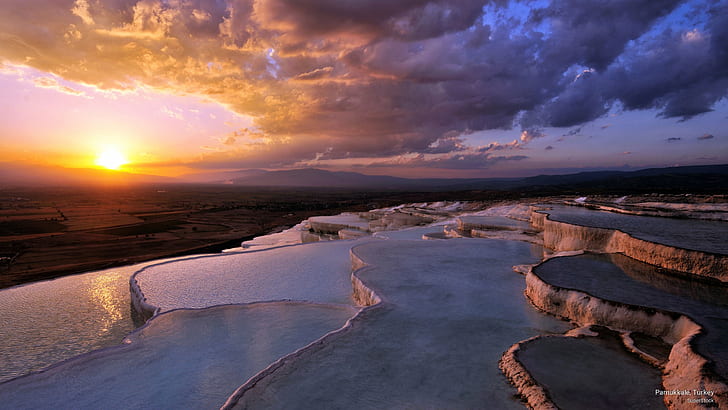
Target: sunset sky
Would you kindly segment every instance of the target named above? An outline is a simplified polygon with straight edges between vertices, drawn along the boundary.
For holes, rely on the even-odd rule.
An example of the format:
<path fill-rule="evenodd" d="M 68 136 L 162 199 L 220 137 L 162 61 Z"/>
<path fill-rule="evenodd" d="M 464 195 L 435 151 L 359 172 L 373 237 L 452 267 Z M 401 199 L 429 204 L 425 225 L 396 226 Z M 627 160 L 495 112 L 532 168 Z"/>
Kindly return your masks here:
<path fill-rule="evenodd" d="M 0 161 L 81 168 L 98 166 L 99 156 L 110 150 L 125 156 L 121 170 L 167 176 L 250 168 L 281 169 L 306 167 L 414 177 L 502 177 L 579 171 L 728 163 L 728 1 L 624 0 L 505 1 L 459 0 L 1 0 L 0 9 Z"/>

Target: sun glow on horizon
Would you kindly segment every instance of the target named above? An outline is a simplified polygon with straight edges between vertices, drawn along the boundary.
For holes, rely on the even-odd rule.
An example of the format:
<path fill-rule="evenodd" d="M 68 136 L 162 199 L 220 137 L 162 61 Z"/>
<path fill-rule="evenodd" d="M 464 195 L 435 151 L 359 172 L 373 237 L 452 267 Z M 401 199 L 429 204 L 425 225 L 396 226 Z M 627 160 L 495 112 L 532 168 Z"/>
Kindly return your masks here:
<path fill-rule="evenodd" d="M 97 156 L 95 163 L 98 166 L 111 170 L 118 170 L 124 165 L 130 163 L 125 156 L 121 151 L 114 147 L 108 147 Z"/>

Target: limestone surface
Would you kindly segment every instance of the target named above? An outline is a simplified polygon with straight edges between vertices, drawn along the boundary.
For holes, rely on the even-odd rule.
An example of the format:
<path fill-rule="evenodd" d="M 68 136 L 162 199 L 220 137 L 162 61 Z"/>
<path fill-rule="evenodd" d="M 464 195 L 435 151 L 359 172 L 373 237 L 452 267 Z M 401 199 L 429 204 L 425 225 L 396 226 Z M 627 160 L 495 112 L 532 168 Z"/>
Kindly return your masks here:
<path fill-rule="evenodd" d="M 314 231 L 320 233 L 336 234 L 343 229 L 357 229 L 363 231 L 369 231 L 369 221 L 363 219 L 356 214 L 346 213 L 334 216 L 320 216 L 309 218 L 309 224 Z"/>
<path fill-rule="evenodd" d="M 584 250 L 615 253 L 620 252 L 635 259 L 665 268 L 702 276 L 728 281 L 728 243 L 725 239 L 728 228 L 728 222 L 688 220 L 618 214 L 571 207 L 548 206 L 549 209 L 534 209 L 531 220 L 532 226 L 543 230 L 543 246 L 559 251 Z"/>
<path fill-rule="evenodd" d="M 619 230 L 637 238 L 652 242 L 679 248 L 723 255 L 728 255 L 728 242 L 725 237 L 728 233 L 728 223 L 720 221 L 713 221 L 667 218 L 661 217 L 629 215 L 610 212 L 596 211 L 580 207 L 566 206 L 551 206 L 548 210 L 542 211 L 549 215 L 549 219 L 574 225 L 615 230 Z"/>
<path fill-rule="evenodd" d="M 274 248 L 257 251 L 192 258 L 167 264 L 154 265 L 137 272 L 132 280 L 141 291 L 148 304 L 166 311 L 178 308 L 200 308 L 223 304 L 244 303 L 285 299 L 329 303 L 351 304 L 351 296 L 349 249 L 355 245 L 356 241 L 328 241 Z"/>
<path fill-rule="evenodd" d="M 537 260 L 538 250 L 533 254 L 530 244 L 484 239 L 453 239 L 446 241 L 375 241 L 353 248 L 352 257 L 368 264 L 355 272 L 355 276 L 382 298 L 382 302 L 365 310 L 344 329 L 327 337 L 252 384 L 243 386 L 237 408 L 521 408 L 521 404 L 513 398 L 514 392 L 498 369 L 498 361 L 503 351 L 516 341 L 543 333 L 563 332 L 568 328 L 567 324 L 533 310 L 523 296 L 523 277 L 510 271 L 512 265 Z"/>
<path fill-rule="evenodd" d="M 724 381 L 728 375 L 728 346 L 724 343 L 728 335 L 728 286 L 714 281 L 699 281 L 661 270 L 619 254 L 585 255 L 553 258 L 535 267 L 527 279 L 527 294 L 539 308 L 582 324 L 594 323 L 631 331 L 638 331 L 661 338 L 674 346 L 665 367 L 665 385 L 683 389 L 703 389 L 710 385 L 716 403 L 728 404 L 728 389 Z M 666 397 L 666 401 L 680 408 L 689 403 L 678 397 Z"/>
<path fill-rule="evenodd" d="M 470 231 L 474 229 L 483 230 L 498 230 L 521 231 L 530 231 L 531 228 L 528 222 L 517 220 L 502 216 L 477 216 L 462 216 L 457 218 L 458 229 L 465 231 Z"/>
<path fill-rule="evenodd" d="M 46 367 L 60 361 L 100 348 L 116 345 L 137 326 L 129 305 L 129 277 L 136 271 L 151 264 L 163 262 L 159 260 L 132 265 L 118 267 L 18 286 L 0 291 L 0 373 L 0 382 Z M 167 260 L 178 260 L 183 258 L 172 258 Z"/>
<path fill-rule="evenodd" d="M 665 406 L 661 397 L 654 394 L 654 390 L 661 387 L 660 371 L 627 352 L 619 339 L 619 335 L 603 330 L 598 336 L 584 337 L 543 337 L 524 343 L 517 353 L 517 357 L 539 385 L 545 386 L 551 399 L 558 408 L 567 409 L 601 409 L 605 410 L 620 409 L 664 409 Z"/>
<path fill-rule="evenodd" d="M 127 339 L 125 344 L 92 352 L 61 363 L 46 370 L 0 384 L 0 409 L 202 409 L 219 408 L 237 386 L 279 358 L 305 346 L 325 334 L 342 326 L 355 312 L 354 308 L 287 302 L 233 306 L 227 306 L 198 310 L 180 310 L 159 315 Z"/>

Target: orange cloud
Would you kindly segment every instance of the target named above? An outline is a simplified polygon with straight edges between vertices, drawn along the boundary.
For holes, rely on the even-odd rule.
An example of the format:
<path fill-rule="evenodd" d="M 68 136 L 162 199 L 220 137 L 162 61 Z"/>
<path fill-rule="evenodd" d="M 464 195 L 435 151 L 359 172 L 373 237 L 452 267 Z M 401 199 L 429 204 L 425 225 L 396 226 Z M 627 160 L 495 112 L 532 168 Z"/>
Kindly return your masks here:
<path fill-rule="evenodd" d="M 38 87 L 43 88 L 51 89 L 67 94 L 77 96 L 82 96 L 87 98 L 91 98 L 82 91 L 74 89 L 70 87 L 60 84 L 55 78 L 49 77 L 40 77 L 33 80 L 34 85 Z"/>
<path fill-rule="evenodd" d="M 455 165 L 467 160 L 493 162 L 494 157 L 484 157 L 485 151 L 461 154 L 464 148 L 458 138 L 479 130 L 522 128 L 519 145 L 543 136 L 538 130 L 550 125 L 573 126 L 600 117 L 617 101 L 627 101 L 630 108 L 663 107 L 671 117 L 704 112 L 725 95 L 724 88 L 709 86 L 726 82 L 725 67 L 715 67 L 719 59 L 710 59 L 712 43 L 700 40 L 687 50 L 681 36 L 656 36 L 636 41 L 679 3 L 640 5 L 567 1 L 569 8 L 550 4 L 500 23 L 486 24 L 484 5 L 506 14 L 505 3 L 482 0 L 360 1 L 308 0 L 120 0 L 108 1 L 4 0 L 0 23 L 0 61 L 29 66 L 105 92 L 128 92 L 140 87 L 182 95 L 197 95 L 221 104 L 235 112 L 251 116 L 264 137 L 230 144 L 220 144 L 222 152 L 203 158 L 211 163 L 277 164 L 313 160 L 320 154 L 330 158 L 389 158 L 400 155 L 450 155 L 437 163 Z M 622 63 L 651 74 L 664 65 L 652 54 L 639 51 L 654 44 L 674 54 L 678 63 L 706 70 L 689 75 L 692 82 L 673 84 L 672 79 L 685 76 L 652 76 L 658 87 L 637 87 L 644 76 L 632 76 Z M 692 40 L 709 39 L 726 28 L 719 11 L 705 9 L 706 30 L 686 35 Z M 82 94 L 49 78 L 36 85 L 76 95 Z M 551 20 L 553 33 L 541 33 L 532 28 Z M 604 16 L 614 19 L 604 25 Z"/>

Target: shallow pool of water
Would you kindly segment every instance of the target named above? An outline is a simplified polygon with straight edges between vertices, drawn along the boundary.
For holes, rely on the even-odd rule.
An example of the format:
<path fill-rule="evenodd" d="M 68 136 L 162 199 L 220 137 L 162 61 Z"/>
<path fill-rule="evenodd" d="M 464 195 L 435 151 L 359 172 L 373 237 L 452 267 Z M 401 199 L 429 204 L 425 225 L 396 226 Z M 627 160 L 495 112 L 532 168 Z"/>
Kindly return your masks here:
<path fill-rule="evenodd" d="M 478 239 L 453 239 L 446 241 L 372 241 L 353 249 L 354 253 L 371 265 L 359 271 L 361 279 L 385 301 L 352 320 L 352 328 L 317 345 L 298 361 L 287 363 L 273 375 L 260 381 L 244 394 L 238 408 L 523 408 L 514 396 L 515 392 L 498 368 L 498 359 L 514 343 L 539 334 L 563 332 L 570 327 L 567 323 L 534 310 L 523 294 L 524 278 L 512 271 L 511 265 L 536 262 L 542 248 L 519 242 Z"/>
<path fill-rule="evenodd" d="M 182 310 L 158 316 L 130 337 L 131 343 L 96 351 L 64 362 L 45 371 L 0 384 L 0 408 L 7 409 L 35 408 L 102 409 L 218 409 L 238 386 L 279 358 L 342 326 L 356 311 L 353 307 L 330 306 L 285 302 L 238 306 L 226 306 L 194 311 Z"/>
<path fill-rule="evenodd" d="M 632 215 L 586 209 L 581 207 L 567 206 L 554 206 L 545 212 L 550 215 L 550 219 L 566 223 L 599 228 L 618 229 L 635 237 L 653 242 L 681 248 L 728 255 L 728 222 L 643 216 Z"/>
<path fill-rule="evenodd" d="M 351 294 L 352 290 L 350 277 L 351 267 L 349 249 L 360 241 L 343 241 L 343 240 L 303 244 L 234 254 L 206 256 L 150 266 L 135 276 L 139 286 L 150 304 L 159 307 L 164 311 L 180 308 L 200 308 L 223 304 L 278 300 L 301 300 L 328 303 L 352 304 Z"/>
<path fill-rule="evenodd" d="M 561 409 L 665 409 L 662 398 L 654 394 L 655 389 L 662 389 L 660 370 L 652 367 L 626 351 L 617 335 L 609 334 L 596 337 L 547 337 L 528 342 L 518 353 L 518 358 L 539 384 L 545 387 L 554 403 Z"/>
<path fill-rule="evenodd" d="M 728 376 L 728 346 L 725 342 L 728 336 L 728 288 L 725 284 L 714 281 L 693 280 L 672 274 L 668 271 L 630 258 L 620 254 L 585 254 L 583 255 L 553 258 L 534 268 L 533 272 L 546 282 L 559 287 L 581 290 L 599 298 L 627 304 L 655 308 L 687 315 L 708 331 L 693 342 L 698 352 L 714 361 L 716 371 L 724 377 Z"/>
<path fill-rule="evenodd" d="M 136 327 L 132 315 L 129 288 L 129 277 L 144 266 L 162 261 L 158 260 L 139 264 L 113 268 L 64 277 L 48 281 L 37 282 L 0 290 L 0 378 L 1 382 L 45 367 L 62 360 L 97 349 L 118 344 Z"/>

